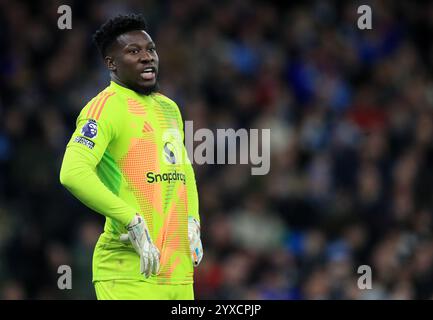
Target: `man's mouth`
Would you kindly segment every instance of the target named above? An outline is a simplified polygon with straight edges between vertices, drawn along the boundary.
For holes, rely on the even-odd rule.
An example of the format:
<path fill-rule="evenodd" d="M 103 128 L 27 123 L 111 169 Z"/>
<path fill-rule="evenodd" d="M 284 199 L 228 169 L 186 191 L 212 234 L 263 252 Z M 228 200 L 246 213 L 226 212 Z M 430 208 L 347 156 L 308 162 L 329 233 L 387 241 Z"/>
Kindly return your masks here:
<path fill-rule="evenodd" d="M 142 79 L 147 80 L 154 80 L 156 76 L 156 68 L 154 67 L 149 67 L 145 69 L 144 69 L 142 73 L 140 74 L 142 78 Z"/>

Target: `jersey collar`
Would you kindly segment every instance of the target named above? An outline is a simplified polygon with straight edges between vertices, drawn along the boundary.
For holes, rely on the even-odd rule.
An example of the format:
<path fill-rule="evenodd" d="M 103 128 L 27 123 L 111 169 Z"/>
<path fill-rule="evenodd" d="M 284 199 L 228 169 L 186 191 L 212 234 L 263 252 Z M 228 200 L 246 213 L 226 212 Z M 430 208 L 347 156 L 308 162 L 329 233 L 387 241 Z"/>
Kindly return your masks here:
<path fill-rule="evenodd" d="M 117 92 L 119 92 L 129 97 L 130 97 L 133 95 L 134 95 L 138 97 L 143 98 L 147 96 L 151 97 L 150 96 L 154 95 L 154 93 L 147 95 L 140 94 L 133 90 L 123 86 L 111 80 L 110 83 L 110 88 L 111 88 Z"/>

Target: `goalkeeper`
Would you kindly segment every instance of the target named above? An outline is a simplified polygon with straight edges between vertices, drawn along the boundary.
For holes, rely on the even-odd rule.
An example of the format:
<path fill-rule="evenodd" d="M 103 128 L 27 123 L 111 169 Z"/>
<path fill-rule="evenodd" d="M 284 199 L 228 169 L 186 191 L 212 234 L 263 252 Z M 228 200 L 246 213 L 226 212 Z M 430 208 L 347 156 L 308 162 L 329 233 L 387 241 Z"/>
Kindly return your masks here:
<path fill-rule="evenodd" d="M 79 115 L 76 124 L 76 129 L 67 145 L 60 173 L 60 181 L 73 195 L 90 208 L 106 217 L 104 231 L 98 239 L 93 256 L 93 281 L 98 299 L 194 299 L 193 282 L 193 268 L 200 263 L 203 253 L 200 237 L 200 219 L 198 209 L 198 198 L 193 168 L 188 159 L 183 140 L 183 122 L 177 105 L 171 100 L 158 92 L 157 80 L 159 61 L 154 42 L 146 31 L 145 21 L 141 15 L 120 15 L 104 23 L 94 35 L 94 40 L 110 73 L 110 85 L 88 102 Z"/>

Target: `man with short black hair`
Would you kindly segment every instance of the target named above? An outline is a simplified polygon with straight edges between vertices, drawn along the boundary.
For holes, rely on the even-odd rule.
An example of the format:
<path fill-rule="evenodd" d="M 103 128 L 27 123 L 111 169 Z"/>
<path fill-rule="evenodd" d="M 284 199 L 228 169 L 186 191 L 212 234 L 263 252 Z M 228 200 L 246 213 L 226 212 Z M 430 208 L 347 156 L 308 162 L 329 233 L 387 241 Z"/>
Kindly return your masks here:
<path fill-rule="evenodd" d="M 187 155 L 183 140 L 183 122 L 177 105 L 171 100 L 158 92 L 158 73 L 159 61 L 154 41 L 146 31 L 146 24 L 142 15 L 120 15 L 106 22 L 94 33 L 94 40 L 110 73 L 111 84 L 87 103 L 78 117 L 75 131 L 67 146 L 60 174 L 60 181 L 70 192 L 88 207 L 106 217 L 104 231 L 97 242 L 93 259 L 93 280 L 98 299 L 193 299 L 193 267 L 200 263 L 203 253 L 200 237 L 200 218 L 198 210 L 198 197 L 193 169 Z"/>

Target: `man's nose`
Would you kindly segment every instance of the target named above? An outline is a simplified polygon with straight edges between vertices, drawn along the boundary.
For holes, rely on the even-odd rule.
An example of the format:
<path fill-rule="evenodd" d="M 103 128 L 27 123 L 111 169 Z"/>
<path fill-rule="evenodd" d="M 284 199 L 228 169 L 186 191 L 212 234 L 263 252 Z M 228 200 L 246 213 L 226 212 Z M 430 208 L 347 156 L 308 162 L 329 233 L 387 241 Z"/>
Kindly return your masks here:
<path fill-rule="evenodd" d="M 144 52 L 140 57 L 140 62 L 144 62 L 146 63 L 152 61 L 154 61 L 154 58 L 153 57 L 149 52 L 145 51 Z"/>

